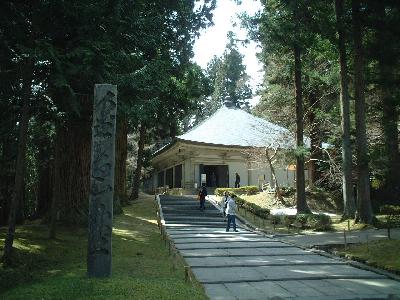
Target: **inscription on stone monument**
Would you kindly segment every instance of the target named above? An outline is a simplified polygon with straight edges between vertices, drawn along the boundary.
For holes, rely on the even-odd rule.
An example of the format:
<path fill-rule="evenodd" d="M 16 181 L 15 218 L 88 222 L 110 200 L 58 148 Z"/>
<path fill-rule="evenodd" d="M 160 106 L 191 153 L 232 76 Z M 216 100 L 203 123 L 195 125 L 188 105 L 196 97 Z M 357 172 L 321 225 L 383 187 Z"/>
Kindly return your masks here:
<path fill-rule="evenodd" d="M 111 275 L 111 267 L 112 247 L 111 243 L 112 237 L 113 201 L 114 177 L 115 151 L 115 137 L 117 105 L 117 86 L 108 84 L 96 84 L 94 90 L 93 124 L 92 129 L 91 175 L 90 183 L 88 233 L 88 247 L 87 268 L 88 276 L 93 277 L 107 277 Z"/>

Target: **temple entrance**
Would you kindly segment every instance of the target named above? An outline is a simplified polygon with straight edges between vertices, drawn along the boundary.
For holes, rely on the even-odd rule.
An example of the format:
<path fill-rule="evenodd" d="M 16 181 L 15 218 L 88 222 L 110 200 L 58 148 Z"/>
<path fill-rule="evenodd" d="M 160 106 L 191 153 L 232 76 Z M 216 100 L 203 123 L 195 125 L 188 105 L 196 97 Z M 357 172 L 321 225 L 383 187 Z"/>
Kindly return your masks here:
<path fill-rule="evenodd" d="M 209 187 L 229 187 L 229 172 L 228 165 L 200 165 L 200 177 L 201 179 L 201 174 L 206 174 L 206 186 Z"/>

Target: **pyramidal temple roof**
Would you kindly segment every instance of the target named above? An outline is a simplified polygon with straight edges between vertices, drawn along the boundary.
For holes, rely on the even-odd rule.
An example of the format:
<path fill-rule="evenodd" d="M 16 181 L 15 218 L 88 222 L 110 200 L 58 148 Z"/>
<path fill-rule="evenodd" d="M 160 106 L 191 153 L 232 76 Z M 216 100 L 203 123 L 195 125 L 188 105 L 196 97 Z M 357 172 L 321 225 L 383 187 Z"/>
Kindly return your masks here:
<path fill-rule="evenodd" d="M 296 143 L 294 135 L 287 129 L 257 117 L 238 108 L 223 106 L 207 119 L 184 134 L 177 137 L 177 140 L 184 141 L 229 146 L 252 147 L 266 147 L 289 148 L 294 148 Z M 309 146 L 309 139 L 305 137 L 305 145 Z"/>

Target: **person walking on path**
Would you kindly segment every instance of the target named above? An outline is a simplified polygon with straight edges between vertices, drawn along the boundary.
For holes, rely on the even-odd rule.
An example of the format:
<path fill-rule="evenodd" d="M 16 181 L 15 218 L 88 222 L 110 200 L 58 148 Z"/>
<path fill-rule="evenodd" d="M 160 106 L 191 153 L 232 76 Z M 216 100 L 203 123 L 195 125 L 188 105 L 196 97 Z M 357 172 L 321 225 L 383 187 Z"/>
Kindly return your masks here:
<path fill-rule="evenodd" d="M 235 188 L 239 188 L 240 186 L 240 177 L 238 173 L 236 171 L 235 176 Z"/>
<path fill-rule="evenodd" d="M 200 210 L 204 211 L 205 209 L 205 199 L 207 195 L 207 190 L 205 186 L 206 185 L 203 185 L 199 193 L 200 206 Z"/>
<path fill-rule="evenodd" d="M 230 198 L 229 196 L 228 198 L 226 212 L 226 214 L 228 218 L 226 230 L 226 232 L 229 232 L 230 226 L 232 222 L 233 228 L 233 229 L 235 232 L 239 232 L 238 231 L 236 228 L 236 204 L 234 198 L 236 197 L 233 193 Z"/>
<path fill-rule="evenodd" d="M 229 195 L 227 191 L 225 191 L 223 197 L 222 196 L 222 201 L 221 205 L 222 207 L 223 217 L 226 218 L 226 213 L 227 203 L 229 199 Z"/>

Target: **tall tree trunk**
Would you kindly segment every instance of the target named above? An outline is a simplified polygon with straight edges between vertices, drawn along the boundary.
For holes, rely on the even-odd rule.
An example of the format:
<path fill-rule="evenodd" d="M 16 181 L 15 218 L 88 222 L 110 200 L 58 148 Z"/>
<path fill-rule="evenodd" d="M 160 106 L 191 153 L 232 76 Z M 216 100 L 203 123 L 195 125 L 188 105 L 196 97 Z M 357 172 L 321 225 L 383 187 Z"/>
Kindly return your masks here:
<path fill-rule="evenodd" d="M 8 220 L 10 207 L 15 180 L 15 162 L 14 155 L 15 151 L 14 148 L 15 146 L 14 135 L 9 135 L 11 136 L 6 136 L 2 144 L 2 155 L 0 169 L 0 226 L 7 224 Z"/>
<path fill-rule="evenodd" d="M 355 200 L 353 195 L 352 178 L 352 152 L 350 138 L 350 131 L 351 127 L 350 118 L 350 106 L 348 90 L 348 81 L 347 62 L 345 40 L 345 35 L 343 11 L 343 0 L 335 0 L 336 16 L 336 24 L 338 35 L 338 45 L 340 65 L 340 90 L 341 119 L 342 141 L 342 167 L 343 171 L 342 178 L 342 184 L 344 205 L 343 218 L 354 218 L 356 209 Z"/>
<path fill-rule="evenodd" d="M 16 166 L 15 183 L 10 208 L 8 226 L 8 230 L 4 245 L 4 249 L 3 260 L 6 265 L 10 265 L 12 262 L 12 253 L 15 230 L 17 210 L 21 202 L 24 190 L 23 183 L 24 185 L 24 174 L 26 157 L 26 153 L 28 133 L 28 128 L 30 116 L 29 108 L 30 104 L 32 79 L 31 74 L 27 77 L 30 79 L 25 79 L 23 95 L 24 99 L 19 127 L 18 152 Z"/>
<path fill-rule="evenodd" d="M 306 213 L 311 212 L 306 202 L 305 187 L 304 160 L 303 147 L 304 149 L 303 134 L 303 127 L 304 129 L 303 120 L 304 116 L 303 105 L 302 89 L 301 74 L 301 52 L 300 48 L 297 44 L 294 48 L 294 58 L 295 80 L 295 88 L 296 110 L 296 142 L 298 150 L 296 162 L 296 183 L 297 209 L 297 213 Z"/>
<path fill-rule="evenodd" d="M 37 141 L 38 155 L 38 196 L 35 217 L 43 217 L 50 211 L 52 199 L 52 192 L 53 182 L 52 178 L 53 174 L 53 161 L 50 157 L 52 150 L 51 146 L 52 142 L 46 132 L 42 133 L 38 133 L 41 135 L 36 137 Z"/>
<path fill-rule="evenodd" d="M 54 158 L 53 186 L 52 187 L 52 199 L 50 213 L 50 218 L 49 239 L 56 239 L 56 227 L 58 215 L 59 207 L 61 200 L 62 194 L 61 196 L 60 188 L 62 184 L 62 170 L 61 166 L 63 153 L 64 150 L 62 142 L 62 131 L 60 122 L 56 120 L 55 125 L 55 129 L 56 133 L 55 137 Z"/>
<path fill-rule="evenodd" d="M 312 188 L 320 178 L 319 163 L 322 157 L 322 153 L 321 148 L 322 147 L 320 123 L 316 116 L 316 112 L 320 110 L 320 103 L 319 99 L 315 93 L 316 92 L 311 92 L 309 96 L 309 108 L 308 119 L 310 126 L 310 135 L 311 157 L 309 165 L 310 175 L 310 182 L 309 184 Z"/>
<path fill-rule="evenodd" d="M 88 99 L 93 98 L 88 95 L 80 98 L 82 109 L 79 116 L 75 115 L 68 115 L 64 124 L 60 124 L 59 129 L 56 133 L 56 138 L 58 142 L 58 146 L 62 154 L 57 157 L 59 161 L 54 164 L 59 167 L 55 171 L 61 180 L 55 182 L 58 195 L 55 196 L 59 202 L 59 217 L 62 222 L 73 224 L 87 224 L 90 173 L 91 126 L 92 102 Z"/>
<path fill-rule="evenodd" d="M 368 224 L 372 224 L 372 210 L 370 196 L 369 169 L 368 164 L 366 125 L 366 109 L 364 89 L 365 89 L 364 76 L 364 57 L 362 41 L 362 35 L 360 9 L 360 0 L 352 0 L 353 33 L 354 47 L 354 78 L 355 100 L 356 137 L 357 151 L 357 173 L 358 177 L 357 192 L 357 200 L 359 219 L 360 222 Z"/>
<path fill-rule="evenodd" d="M 130 199 L 133 200 L 137 199 L 139 195 L 139 187 L 142 168 L 144 152 L 144 148 L 146 135 L 146 127 L 142 124 L 140 127 L 139 132 L 138 151 L 137 164 L 136 169 L 134 174 L 132 190 L 131 194 Z"/>
<path fill-rule="evenodd" d="M 128 124 L 126 119 L 122 115 L 119 119 L 117 116 L 116 142 L 115 161 L 115 169 L 114 192 L 114 214 L 119 214 L 123 212 L 121 206 L 127 204 L 126 176 L 127 144 Z"/>
<path fill-rule="evenodd" d="M 275 197 L 282 203 L 284 202 L 280 189 L 279 183 L 276 176 L 275 169 L 272 162 L 273 157 L 270 156 L 268 148 L 266 148 L 265 151 L 266 157 L 272 174 L 275 186 Z"/>
<path fill-rule="evenodd" d="M 390 29 L 386 24 L 385 1 L 376 1 L 377 9 L 378 24 L 377 33 L 379 54 L 378 58 L 380 83 L 380 95 L 382 103 L 382 108 L 383 112 L 381 121 L 383 129 L 385 150 L 387 158 L 386 173 L 385 179 L 387 195 L 394 199 L 400 200 L 400 163 L 399 142 L 398 131 L 399 111 L 396 102 L 394 90 L 395 81 L 393 71 L 393 66 L 395 62 L 396 53 L 393 53 L 392 46 L 390 46 L 391 38 L 389 34 Z"/>

